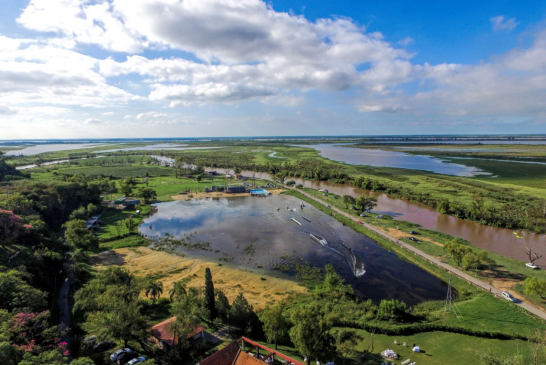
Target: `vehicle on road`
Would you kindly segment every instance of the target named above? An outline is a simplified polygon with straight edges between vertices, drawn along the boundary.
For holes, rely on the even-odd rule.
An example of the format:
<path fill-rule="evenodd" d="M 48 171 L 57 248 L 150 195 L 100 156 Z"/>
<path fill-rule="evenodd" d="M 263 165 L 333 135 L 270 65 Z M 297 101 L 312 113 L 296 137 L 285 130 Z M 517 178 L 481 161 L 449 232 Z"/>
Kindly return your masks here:
<path fill-rule="evenodd" d="M 109 356 L 112 361 L 115 361 L 119 359 L 123 354 L 132 352 L 131 351 L 131 349 L 127 348 L 122 349 L 124 348 L 117 350 Z"/>
<path fill-rule="evenodd" d="M 504 298 L 512 302 L 516 302 L 516 299 L 508 292 L 504 291 L 505 292 L 502 292 L 503 299 Z"/>
<path fill-rule="evenodd" d="M 126 365 L 134 365 L 145 361 L 146 360 L 144 356 L 140 356 L 142 357 L 135 358 L 129 361 Z"/>
<path fill-rule="evenodd" d="M 135 352 L 125 352 L 127 353 L 123 353 L 117 360 L 118 365 L 125 365 L 129 362 L 135 358 L 139 357 L 138 356 Z"/>
<path fill-rule="evenodd" d="M 530 268 L 534 269 L 538 269 L 538 266 L 537 266 L 532 263 L 526 263 L 525 265 Z"/>

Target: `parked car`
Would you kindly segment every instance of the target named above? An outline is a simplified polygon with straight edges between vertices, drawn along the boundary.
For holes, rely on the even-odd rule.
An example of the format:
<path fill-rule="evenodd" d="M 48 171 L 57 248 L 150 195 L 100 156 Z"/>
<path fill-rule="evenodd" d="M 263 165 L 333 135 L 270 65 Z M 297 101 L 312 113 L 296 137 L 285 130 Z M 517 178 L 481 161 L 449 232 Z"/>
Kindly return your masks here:
<path fill-rule="evenodd" d="M 125 353 L 130 353 L 131 351 L 132 350 L 128 348 L 122 349 L 124 348 L 116 350 L 114 353 L 113 352 L 110 356 L 110 359 L 113 361 L 115 361 L 119 359 L 119 357 Z"/>
<path fill-rule="evenodd" d="M 538 269 L 538 266 L 537 266 L 532 263 L 526 263 L 525 265 L 530 268 L 534 269 Z"/>
<path fill-rule="evenodd" d="M 97 337 L 96 335 L 92 335 L 92 336 L 87 337 L 83 339 L 82 345 L 88 348 L 89 348 L 93 347 L 96 343 L 97 341 Z"/>
<path fill-rule="evenodd" d="M 411 234 L 418 235 L 419 233 L 413 230 L 412 229 L 409 233 Z"/>
<path fill-rule="evenodd" d="M 117 360 L 118 365 L 125 365 L 131 360 L 138 357 L 138 355 L 134 352 L 126 352 L 119 356 L 119 357 Z"/>
<path fill-rule="evenodd" d="M 512 302 L 514 302 L 517 300 L 508 292 L 504 291 L 505 292 L 502 292 L 503 299 L 504 298 Z"/>
<path fill-rule="evenodd" d="M 384 215 L 379 215 L 375 217 L 378 219 L 383 219 L 384 217 Z"/>
<path fill-rule="evenodd" d="M 114 341 L 109 340 L 107 341 L 102 341 L 97 343 L 93 346 L 93 350 L 97 352 L 101 352 L 112 348 L 116 345 Z"/>
<path fill-rule="evenodd" d="M 367 215 L 363 213 L 359 215 L 361 216 L 359 217 L 367 217 Z"/>
<path fill-rule="evenodd" d="M 146 360 L 144 356 L 140 356 L 142 357 L 135 358 L 128 362 L 126 365 L 132 365 L 143 362 Z"/>
<path fill-rule="evenodd" d="M 419 242 L 419 240 L 414 237 L 409 237 L 408 239 L 414 242 Z"/>

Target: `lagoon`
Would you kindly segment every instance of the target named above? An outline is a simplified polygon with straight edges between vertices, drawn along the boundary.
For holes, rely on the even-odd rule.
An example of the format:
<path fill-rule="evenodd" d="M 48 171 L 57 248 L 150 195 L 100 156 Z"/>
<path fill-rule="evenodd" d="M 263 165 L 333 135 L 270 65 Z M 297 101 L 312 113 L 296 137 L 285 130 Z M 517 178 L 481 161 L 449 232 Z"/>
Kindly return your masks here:
<path fill-rule="evenodd" d="M 187 201 L 179 201 L 156 204 L 157 212 L 146 219 L 139 229 L 140 233 L 154 237 L 169 235 L 179 237 L 192 234 L 192 244 L 210 242 L 208 250 L 184 247 L 176 248 L 180 253 L 198 256 L 214 261 L 252 269 L 273 270 L 276 265 L 282 262 L 282 255 L 298 256 L 315 266 L 322 267 L 330 263 L 355 290 L 361 298 L 377 301 L 392 298 L 402 300 L 409 304 L 414 304 L 428 300 L 444 299 L 446 291 L 445 283 L 418 267 L 399 258 L 369 238 L 356 232 L 311 206 L 300 209 L 301 201 L 291 196 L 277 195 L 265 198 L 253 197 L 223 198 L 211 198 Z M 326 238 L 329 246 L 322 246 L 310 238 L 310 232 Z M 344 245 L 350 246 L 352 251 L 347 250 Z M 292 219 L 296 219 L 301 225 L 296 224 Z"/>

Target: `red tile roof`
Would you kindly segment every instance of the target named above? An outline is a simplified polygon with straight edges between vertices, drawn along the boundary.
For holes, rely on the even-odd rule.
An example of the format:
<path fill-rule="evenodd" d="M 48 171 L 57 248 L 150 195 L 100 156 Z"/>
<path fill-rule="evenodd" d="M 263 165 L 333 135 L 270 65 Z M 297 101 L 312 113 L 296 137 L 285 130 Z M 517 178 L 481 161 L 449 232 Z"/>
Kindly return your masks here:
<path fill-rule="evenodd" d="M 170 346 L 173 346 L 174 339 L 174 335 L 171 328 L 171 323 L 175 321 L 177 317 L 173 317 L 169 319 L 157 324 L 149 329 L 149 330 L 154 337 L 162 341 Z M 204 326 L 198 326 L 192 330 L 187 336 L 187 338 L 190 338 L 206 329 Z"/>
<path fill-rule="evenodd" d="M 207 358 L 200 362 L 200 365 L 231 365 L 236 357 L 240 349 L 237 341 L 233 341 L 232 343 L 220 350 L 216 352 Z"/>
<path fill-rule="evenodd" d="M 266 363 L 256 358 L 252 355 L 242 351 L 240 351 L 235 359 L 235 360 L 232 365 L 263 365 Z"/>

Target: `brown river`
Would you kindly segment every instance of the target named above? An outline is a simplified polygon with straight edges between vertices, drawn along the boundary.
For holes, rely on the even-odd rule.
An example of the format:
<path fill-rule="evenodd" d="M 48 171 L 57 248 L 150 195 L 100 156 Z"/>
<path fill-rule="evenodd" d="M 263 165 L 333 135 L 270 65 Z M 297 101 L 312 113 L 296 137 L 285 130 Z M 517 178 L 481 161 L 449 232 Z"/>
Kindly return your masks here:
<path fill-rule="evenodd" d="M 475 246 L 485 250 L 522 261 L 529 262 L 524 250 L 526 245 L 533 248 L 545 256 L 536 262 L 542 269 L 546 267 L 546 235 L 520 231 L 516 232 L 525 239 L 517 239 L 512 230 L 501 228 L 486 226 L 440 213 L 435 210 L 419 204 L 381 194 L 342 184 L 337 184 L 324 181 L 309 181 L 296 178 L 288 178 L 307 187 L 317 189 L 326 189 L 331 193 L 342 195 L 351 195 L 355 197 L 362 195 L 375 196 L 378 200 L 378 204 L 373 213 L 387 214 L 397 220 L 402 220 L 418 224 L 425 228 L 468 240 Z M 264 173 L 255 173 L 256 178 L 273 179 L 271 175 Z M 252 176 L 252 172 L 244 172 L 245 176 Z"/>

